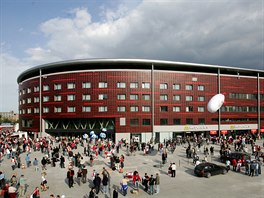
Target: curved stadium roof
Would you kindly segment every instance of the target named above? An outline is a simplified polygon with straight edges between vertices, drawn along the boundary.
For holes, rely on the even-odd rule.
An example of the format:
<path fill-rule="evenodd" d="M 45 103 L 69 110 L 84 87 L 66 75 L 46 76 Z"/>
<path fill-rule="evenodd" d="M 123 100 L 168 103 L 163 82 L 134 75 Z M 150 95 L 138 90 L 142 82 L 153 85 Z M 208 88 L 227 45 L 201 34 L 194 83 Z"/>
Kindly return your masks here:
<path fill-rule="evenodd" d="M 45 64 L 30 68 L 19 75 L 17 79 L 18 83 L 22 82 L 27 79 L 32 77 L 39 76 L 39 71 L 41 70 L 43 75 L 52 74 L 50 73 L 69 71 L 103 69 L 134 69 L 138 70 L 145 69 L 151 69 L 153 64 L 155 70 L 164 70 L 183 71 L 187 71 L 209 73 L 218 73 L 219 68 L 222 74 L 232 74 L 236 75 L 238 72 L 240 75 L 253 76 L 257 76 L 258 73 L 262 78 L 264 75 L 264 70 L 254 70 L 236 67 L 220 66 L 215 65 L 201 64 L 181 62 L 165 61 L 161 60 L 139 59 L 77 59 L 75 60 L 71 60 L 56 62 Z"/>

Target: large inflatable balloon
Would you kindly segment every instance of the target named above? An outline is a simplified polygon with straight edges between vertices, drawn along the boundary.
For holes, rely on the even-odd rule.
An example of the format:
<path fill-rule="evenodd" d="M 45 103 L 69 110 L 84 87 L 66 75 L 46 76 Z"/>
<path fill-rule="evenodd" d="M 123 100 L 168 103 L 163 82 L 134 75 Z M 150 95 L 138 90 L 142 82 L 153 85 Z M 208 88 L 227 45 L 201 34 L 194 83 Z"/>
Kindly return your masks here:
<path fill-rule="evenodd" d="M 106 132 L 108 130 L 106 128 L 102 128 L 101 130 L 102 132 Z"/>
<path fill-rule="evenodd" d="M 209 112 L 214 113 L 218 110 L 220 109 L 223 104 L 225 100 L 225 96 L 222 94 L 217 94 L 211 98 L 207 105 L 207 108 Z"/>
<path fill-rule="evenodd" d="M 90 134 L 91 136 L 95 134 L 94 131 L 91 131 Z"/>
<path fill-rule="evenodd" d="M 84 139 L 87 139 L 88 137 L 89 136 L 85 133 L 83 136 Z"/>

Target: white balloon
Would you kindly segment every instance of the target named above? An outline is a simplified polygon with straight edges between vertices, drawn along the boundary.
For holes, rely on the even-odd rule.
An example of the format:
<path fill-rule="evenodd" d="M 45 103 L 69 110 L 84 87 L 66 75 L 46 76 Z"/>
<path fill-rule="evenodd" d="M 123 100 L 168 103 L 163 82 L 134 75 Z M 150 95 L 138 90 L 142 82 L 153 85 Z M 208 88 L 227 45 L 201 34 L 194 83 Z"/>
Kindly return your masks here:
<path fill-rule="evenodd" d="M 222 94 L 217 94 L 211 98 L 207 105 L 207 108 L 209 112 L 214 113 L 218 110 L 220 109 L 223 104 L 225 100 L 225 96 Z"/>

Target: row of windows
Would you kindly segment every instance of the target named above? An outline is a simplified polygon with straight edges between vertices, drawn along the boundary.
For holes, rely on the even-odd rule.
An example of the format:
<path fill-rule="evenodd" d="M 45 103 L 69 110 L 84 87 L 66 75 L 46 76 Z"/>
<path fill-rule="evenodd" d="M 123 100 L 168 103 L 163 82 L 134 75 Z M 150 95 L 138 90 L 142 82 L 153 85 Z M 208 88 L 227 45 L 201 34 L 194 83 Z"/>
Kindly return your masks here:
<path fill-rule="evenodd" d="M 230 106 L 225 106 L 221 108 L 222 113 L 223 112 L 257 112 L 257 107 L 249 106 L 244 107 Z M 32 109 L 30 108 L 26 108 L 28 109 L 24 109 L 20 110 L 20 114 L 28 114 L 32 113 Z M 127 111 L 127 107 L 125 106 L 118 106 L 117 108 L 117 112 L 125 112 Z M 142 112 L 151 112 L 151 106 L 142 106 L 141 108 Z M 82 108 L 82 112 L 91 112 L 92 108 L 91 106 L 83 106 Z M 172 108 L 172 112 L 180 112 L 182 111 L 182 107 L 178 106 L 173 106 Z M 130 112 L 139 112 L 139 106 L 130 106 Z M 168 112 L 170 107 L 166 106 L 160 106 L 160 112 Z M 185 108 L 185 112 L 194 112 L 194 107 L 192 106 L 186 106 Z M 98 112 L 107 112 L 107 106 L 101 106 L 99 107 L 98 108 Z M 68 106 L 67 108 L 67 112 L 76 112 L 76 110 L 75 106 Z M 54 107 L 54 113 L 61 113 L 62 111 L 62 107 Z M 205 112 L 205 107 L 203 106 L 198 106 L 197 108 L 197 112 Z M 49 113 L 49 107 L 44 107 L 43 109 L 43 113 Z M 39 113 L 39 108 L 37 108 L 39 107 L 33 108 L 33 113 Z M 263 112 L 264 108 L 261 108 L 261 112 Z"/>
<path fill-rule="evenodd" d="M 148 82 L 142 82 L 141 87 L 145 89 L 149 89 L 151 88 L 151 84 Z M 82 84 L 82 88 L 86 89 L 91 88 L 91 83 L 89 82 L 83 82 Z M 76 88 L 76 84 L 73 82 L 69 82 L 71 83 L 67 83 L 67 89 L 74 89 Z M 99 82 L 98 84 L 98 88 L 106 88 L 108 87 L 107 82 Z M 139 83 L 137 82 L 131 82 L 129 87 L 133 89 L 134 88 L 139 88 Z M 118 82 L 116 86 L 118 88 L 126 88 L 126 83 L 122 82 Z M 172 87 L 172 89 L 179 90 L 181 89 L 181 84 L 173 84 Z M 54 90 L 61 90 L 62 88 L 62 84 L 54 84 Z M 166 83 L 161 83 L 160 85 L 160 89 L 168 89 L 168 84 Z M 189 84 L 187 85 L 185 85 L 185 90 L 193 90 L 193 85 Z M 199 91 L 203 91 L 205 90 L 205 86 L 203 85 L 198 85 L 197 90 Z M 43 91 L 48 91 L 50 90 L 50 86 L 48 85 L 43 85 Z M 35 86 L 34 88 L 34 92 L 39 92 L 40 90 L 39 86 Z M 26 93 L 26 89 L 22 89 L 24 90 L 20 91 L 20 95 L 21 95 Z M 31 88 L 27 88 L 27 93 L 31 93 Z"/>
<path fill-rule="evenodd" d="M 91 95 L 89 94 L 83 94 L 82 96 L 82 100 L 85 101 L 90 101 L 91 99 Z M 72 101 L 76 100 L 76 95 L 74 94 L 70 94 L 68 95 L 67 96 L 67 101 Z M 130 100 L 139 100 L 139 95 L 137 94 L 130 94 L 129 97 Z M 20 101 L 20 105 L 22 104 L 26 104 L 26 101 L 28 104 L 32 103 L 32 99 L 30 98 L 25 99 L 21 100 Z M 108 99 L 108 98 L 107 94 L 99 94 L 98 96 L 98 100 L 104 100 Z M 126 94 L 118 94 L 117 96 L 117 100 L 126 100 Z M 161 94 L 160 96 L 160 100 L 162 101 L 166 101 L 169 99 L 167 94 Z M 151 99 L 151 95 L 149 94 L 142 94 L 142 100 L 149 100 Z M 62 101 L 62 96 L 60 95 L 55 95 L 54 97 L 54 101 Z M 179 101 L 181 100 L 181 96 L 179 95 L 173 95 L 173 101 Z M 193 96 L 189 95 L 190 96 L 185 96 L 185 100 L 188 101 L 193 101 Z M 50 101 L 50 97 L 48 96 L 43 96 L 43 102 L 48 102 Z M 205 101 L 205 97 L 203 96 L 198 96 L 198 101 L 203 102 L 201 101 Z M 40 97 L 34 97 L 34 103 L 38 103 L 40 101 L 39 98 Z"/>
<path fill-rule="evenodd" d="M 234 99 L 244 99 L 253 100 L 257 100 L 258 96 L 257 94 L 253 94 L 237 93 L 229 93 L 229 98 Z M 260 99 L 263 100 L 264 100 L 264 94 L 260 94 Z"/>
<path fill-rule="evenodd" d="M 38 107 L 34 107 L 32 113 L 32 108 L 29 108 L 20 110 L 20 114 L 22 114 L 39 113 L 39 109 Z M 82 112 L 91 112 L 92 108 L 91 106 L 82 106 Z M 117 108 L 117 112 L 126 112 L 127 107 L 125 106 L 118 106 Z M 130 112 L 139 112 L 139 106 L 130 106 Z M 149 106 L 142 106 L 142 112 L 151 112 L 151 107 Z M 107 112 L 107 106 L 101 106 L 99 107 L 98 108 L 98 112 Z M 75 106 L 68 106 L 67 108 L 67 112 L 76 112 L 76 110 Z M 175 106 L 171 108 L 173 112 L 181 112 L 181 107 L 179 106 Z M 160 112 L 168 112 L 169 107 L 167 106 L 161 106 L 160 108 Z M 62 111 L 62 107 L 54 107 L 54 113 L 61 113 Z M 193 108 L 194 109 L 192 106 L 189 106 L 185 108 L 186 113 L 187 112 L 193 112 Z M 198 113 L 199 112 L 205 112 L 205 107 L 201 106 L 197 108 Z M 50 111 L 49 107 L 43 107 L 43 113 L 49 113 Z"/>
<path fill-rule="evenodd" d="M 131 118 L 130 121 L 130 126 L 139 126 L 140 120 L 137 118 Z M 169 125 L 169 119 L 167 118 L 161 118 L 160 121 L 160 125 Z M 174 118 L 173 121 L 173 125 L 181 125 L 182 120 L 178 118 Z M 193 118 L 186 118 L 185 123 L 189 125 L 195 124 L 194 123 L 194 122 Z M 149 119 L 142 119 L 142 125 L 149 125 L 151 124 L 151 120 Z M 198 124 L 200 125 L 204 125 L 205 123 L 205 119 L 203 118 L 198 118 Z"/>

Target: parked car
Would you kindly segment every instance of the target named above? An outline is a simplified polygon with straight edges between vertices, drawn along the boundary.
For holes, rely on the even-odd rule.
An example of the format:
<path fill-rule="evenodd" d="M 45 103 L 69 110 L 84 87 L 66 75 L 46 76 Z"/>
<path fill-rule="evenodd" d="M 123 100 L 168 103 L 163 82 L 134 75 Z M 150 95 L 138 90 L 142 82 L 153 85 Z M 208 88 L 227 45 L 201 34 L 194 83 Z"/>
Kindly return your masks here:
<path fill-rule="evenodd" d="M 220 158 L 221 162 L 225 163 L 228 159 L 231 163 L 233 159 L 236 159 L 238 161 L 240 158 L 242 161 L 242 166 L 244 166 L 247 160 L 250 160 L 251 162 L 251 155 L 249 153 L 241 152 L 232 152 L 232 153 L 224 155 L 223 154 Z"/>
<path fill-rule="evenodd" d="M 202 177 L 206 177 L 208 178 L 214 175 L 222 174 L 226 174 L 228 171 L 228 170 L 225 166 L 221 166 L 213 163 L 205 162 L 207 163 L 202 163 L 196 166 L 194 170 L 194 174 L 197 176 Z"/>

